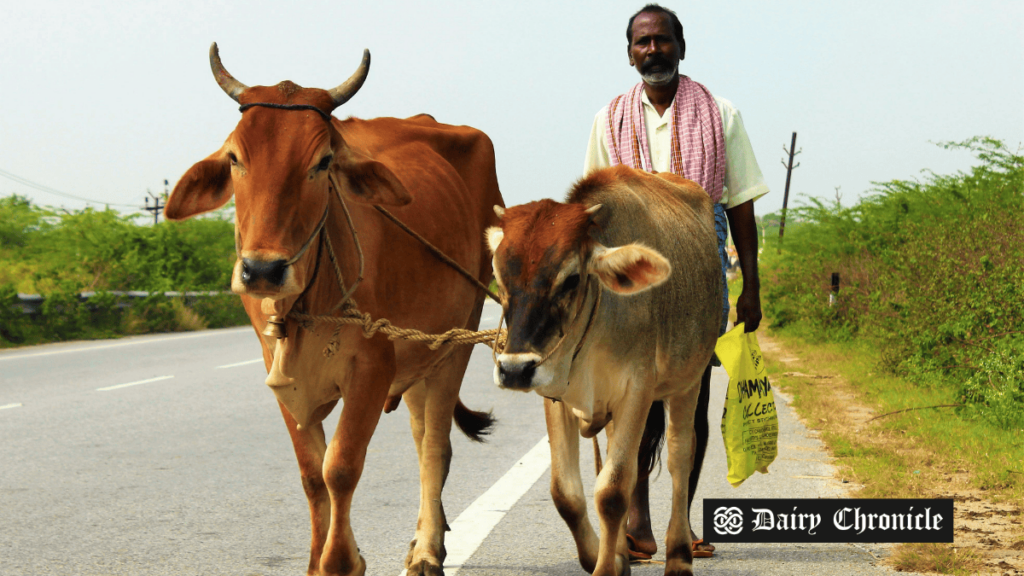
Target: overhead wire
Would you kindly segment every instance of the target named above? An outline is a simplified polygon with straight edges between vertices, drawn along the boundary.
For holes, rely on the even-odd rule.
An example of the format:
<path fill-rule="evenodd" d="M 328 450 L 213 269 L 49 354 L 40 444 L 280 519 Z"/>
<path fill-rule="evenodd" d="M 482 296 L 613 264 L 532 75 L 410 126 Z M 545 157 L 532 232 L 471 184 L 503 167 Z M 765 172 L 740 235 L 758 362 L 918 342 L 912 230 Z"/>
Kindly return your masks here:
<path fill-rule="evenodd" d="M 32 181 L 4 170 L 0 169 L 0 176 L 15 182 L 35 189 L 47 193 L 63 197 L 101 205 L 126 207 L 138 209 L 140 206 L 133 204 L 124 204 L 90 199 L 66 193 Z"/>

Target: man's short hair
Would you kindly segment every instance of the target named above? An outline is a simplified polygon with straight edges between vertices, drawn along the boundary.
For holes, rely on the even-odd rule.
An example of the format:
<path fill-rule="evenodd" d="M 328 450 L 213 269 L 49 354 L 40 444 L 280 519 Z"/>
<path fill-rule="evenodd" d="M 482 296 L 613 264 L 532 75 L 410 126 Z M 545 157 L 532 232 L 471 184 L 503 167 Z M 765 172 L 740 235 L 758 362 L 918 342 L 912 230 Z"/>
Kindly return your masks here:
<path fill-rule="evenodd" d="M 654 3 L 647 5 L 631 16 L 628 22 L 626 34 L 629 46 L 632 44 L 632 26 L 636 17 L 643 13 L 661 13 L 667 15 L 671 21 L 675 38 L 681 47 L 685 47 L 685 43 L 682 24 L 675 13 L 671 10 Z"/>

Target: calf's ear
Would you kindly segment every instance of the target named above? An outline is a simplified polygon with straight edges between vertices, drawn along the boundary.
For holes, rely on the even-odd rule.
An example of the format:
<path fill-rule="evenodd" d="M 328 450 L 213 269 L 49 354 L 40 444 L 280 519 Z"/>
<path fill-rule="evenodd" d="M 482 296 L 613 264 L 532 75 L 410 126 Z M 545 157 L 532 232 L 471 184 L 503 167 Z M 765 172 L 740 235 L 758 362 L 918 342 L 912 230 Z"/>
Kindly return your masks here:
<path fill-rule="evenodd" d="M 165 217 L 169 220 L 182 220 L 199 214 L 217 209 L 226 204 L 233 194 L 233 186 L 231 178 L 231 162 L 224 148 L 192 166 L 179 180 L 167 201 L 164 211 Z"/>
<path fill-rule="evenodd" d="M 666 258 L 656 251 L 640 244 L 631 244 L 610 249 L 600 245 L 595 247 L 591 257 L 590 268 L 604 286 L 616 293 L 624 295 L 635 294 L 654 287 L 666 281 L 671 276 L 671 265 Z"/>
<path fill-rule="evenodd" d="M 503 239 L 503 230 L 499 227 L 494 226 L 487 229 L 485 233 L 487 244 L 492 254 L 496 252 L 498 247 Z"/>
<path fill-rule="evenodd" d="M 348 149 L 337 152 L 331 169 L 346 197 L 361 203 L 388 206 L 404 206 L 413 201 L 411 195 L 395 174 L 385 165 L 369 157 Z"/>

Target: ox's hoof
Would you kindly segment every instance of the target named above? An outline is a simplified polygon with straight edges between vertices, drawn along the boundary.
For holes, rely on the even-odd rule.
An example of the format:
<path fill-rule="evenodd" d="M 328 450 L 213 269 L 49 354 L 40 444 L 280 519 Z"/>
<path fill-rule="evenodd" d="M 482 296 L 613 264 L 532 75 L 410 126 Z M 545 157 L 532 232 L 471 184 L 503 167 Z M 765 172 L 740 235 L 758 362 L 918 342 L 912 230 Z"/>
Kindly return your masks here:
<path fill-rule="evenodd" d="M 442 542 L 439 552 L 436 556 L 436 560 L 429 557 L 416 561 L 417 552 L 416 547 L 418 540 L 414 538 L 410 543 L 409 549 L 405 561 L 408 576 L 444 576 L 442 565 L 446 556 L 446 548 Z M 422 552 L 419 556 L 423 556 Z"/>
<path fill-rule="evenodd" d="M 675 558 L 677 559 L 670 559 L 666 562 L 665 573 L 664 571 L 665 576 L 694 576 L 691 563 L 686 563 L 681 559 Z"/>
<path fill-rule="evenodd" d="M 365 576 L 366 570 L 366 563 L 364 558 L 359 553 L 356 564 L 351 571 L 345 572 L 334 572 L 322 567 L 320 574 L 324 576 Z"/>

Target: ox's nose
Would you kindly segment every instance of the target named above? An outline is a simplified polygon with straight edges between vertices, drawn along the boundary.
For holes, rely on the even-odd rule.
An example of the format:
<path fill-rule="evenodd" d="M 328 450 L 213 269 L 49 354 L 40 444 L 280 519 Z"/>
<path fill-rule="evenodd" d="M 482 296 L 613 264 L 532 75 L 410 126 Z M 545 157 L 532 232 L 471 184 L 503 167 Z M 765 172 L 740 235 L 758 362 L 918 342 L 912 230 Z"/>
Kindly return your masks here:
<path fill-rule="evenodd" d="M 287 270 L 287 265 L 286 260 L 282 259 L 270 261 L 260 261 L 247 258 L 243 258 L 242 262 L 241 277 L 242 282 L 248 287 L 261 283 L 265 283 L 275 286 L 282 286 L 285 274 Z"/>
<path fill-rule="evenodd" d="M 524 390 L 532 387 L 537 365 L 537 360 L 530 355 L 508 355 L 509 357 L 499 357 L 497 369 L 499 380 L 499 385 L 504 388 Z"/>

